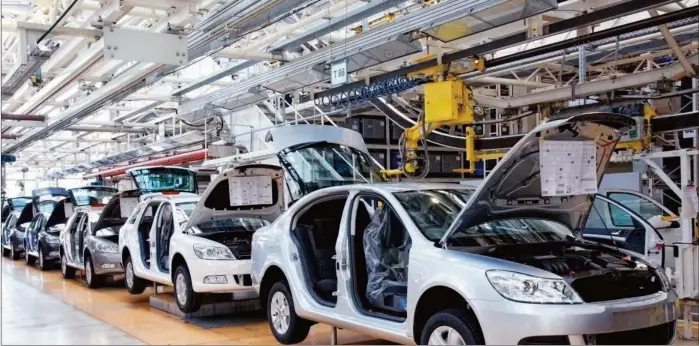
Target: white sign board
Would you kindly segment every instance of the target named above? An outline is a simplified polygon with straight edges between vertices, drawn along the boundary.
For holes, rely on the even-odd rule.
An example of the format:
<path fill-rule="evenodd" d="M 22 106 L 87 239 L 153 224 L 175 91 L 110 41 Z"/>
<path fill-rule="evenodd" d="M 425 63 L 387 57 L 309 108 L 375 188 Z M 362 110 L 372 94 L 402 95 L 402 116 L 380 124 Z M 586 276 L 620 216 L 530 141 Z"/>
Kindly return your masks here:
<path fill-rule="evenodd" d="M 597 178 L 596 151 L 596 143 L 592 141 L 570 141 L 544 140 L 540 146 L 540 172 L 542 196 L 564 196 L 596 193 L 598 188 Z"/>
<path fill-rule="evenodd" d="M 187 35 L 179 34 L 171 34 L 150 32 L 139 30 L 116 28 L 106 28 L 105 26 L 103 40 L 104 44 L 103 53 L 105 58 L 115 60 L 145 62 L 174 65 L 184 65 L 188 63 L 188 58 Z"/>
<path fill-rule="evenodd" d="M 67 201 L 63 203 L 64 207 L 64 213 L 66 218 L 68 218 L 72 216 L 73 214 L 73 204 Z"/>
<path fill-rule="evenodd" d="M 229 197 L 231 206 L 269 205 L 273 204 L 272 183 L 272 178 L 269 176 L 248 176 L 244 177 L 233 177 L 229 178 Z"/>
<path fill-rule="evenodd" d="M 696 130 L 684 130 L 683 133 L 683 138 L 686 139 L 691 139 L 695 138 L 696 134 Z"/>
<path fill-rule="evenodd" d="M 331 85 L 335 86 L 345 84 L 348 82 L 347 65 L 346 59 L 341 61 L 335 62 L 331 65 Z"/>
<path fill-rule="evenodd" d="M 120 213 L 122 218 L 128 218 L 135 209 L 139 202 L 138 198 L 134 197 L 123 197 L 121 198 L 120 199 Z"/>

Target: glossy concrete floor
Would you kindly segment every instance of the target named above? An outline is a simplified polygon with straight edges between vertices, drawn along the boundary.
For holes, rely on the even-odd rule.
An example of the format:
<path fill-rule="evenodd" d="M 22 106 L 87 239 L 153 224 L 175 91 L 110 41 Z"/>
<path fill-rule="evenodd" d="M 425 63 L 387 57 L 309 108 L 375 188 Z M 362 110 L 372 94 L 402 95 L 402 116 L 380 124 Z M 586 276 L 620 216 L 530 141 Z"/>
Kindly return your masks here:
<path fill-rule="evenodd" d="M 13 261 L 2 257 L 2 328 L 0 332 L 1 344 L 122 344 L 167 344 L 208 345 L 277 344 L 265 320 L 257 317 L 238 320 L 231 326 L 205 329 L 149 307 L 148 297 L 152 290 L 148 289 L 144 294 L 132 296 L 119 284 L 95 290 L 88 289 L 84 283 L 78 280 L 64 280 L 58 270 L 42 272 L 36 268 L 26 266 L 23 261 Z M 341 330 L 338 334 L 338 342 L 342 344 L 382 344 L 387 343 L 355 332 Z M 326 325 L 318 324 L 313 327 L 304 344 L 328 344 L 330 340 L 330 328 Z M 676 345 L 698 345 L 696 340 L 677 340 Z M 694 333 L 698 332 L 695 324 Z"/>
<path fill-rule="evenodd" d="M 267 322 L 261 318 L 247 318 L 230 326 L 207 329 L 183 321 L 166 313 L 150 308 L 147 298 L 153 289 L 148 289 L 142 295 L 131 296 L 121 284 L 94 290 L 88 289 L 84 283 L 78 280 L 64 280 L 59 270 L 43 272 L 36 268 L 26 266 L 23 261 L 13 261 L 2 257 L 2 323 L 1 344 L 150 344 L 225 345 L 258 344 L 278 344 L 270 332 Z M 340 330 L 338 334 L 338 342 L 342 344 L 381 344 L 386 343 L 355 332 Z M 313 327 L 304 344 L 330 344 L 330 326 L 319 324 Z"/>

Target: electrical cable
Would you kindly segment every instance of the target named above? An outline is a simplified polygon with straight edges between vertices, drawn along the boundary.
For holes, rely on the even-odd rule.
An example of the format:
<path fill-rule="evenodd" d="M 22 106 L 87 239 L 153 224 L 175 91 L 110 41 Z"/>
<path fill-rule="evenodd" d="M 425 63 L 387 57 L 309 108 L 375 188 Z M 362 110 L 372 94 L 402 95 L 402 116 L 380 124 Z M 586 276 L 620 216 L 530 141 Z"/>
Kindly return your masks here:
<path fill-rule="evenodd" d="M 50 26 L 48 30 L 39 37 L 36 42 L 38 44 L 45 38 L 46 38 L 51 31 L 56 27 L 80 0 L 73 0 L 69 5 L 61 14 L 57 20 Z"/>

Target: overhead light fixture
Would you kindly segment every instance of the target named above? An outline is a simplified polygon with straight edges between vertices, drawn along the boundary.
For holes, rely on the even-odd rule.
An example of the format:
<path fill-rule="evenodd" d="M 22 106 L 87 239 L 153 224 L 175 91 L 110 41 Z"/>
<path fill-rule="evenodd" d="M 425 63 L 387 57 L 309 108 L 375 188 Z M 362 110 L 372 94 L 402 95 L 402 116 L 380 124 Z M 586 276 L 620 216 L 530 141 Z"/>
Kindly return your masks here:
<path fill-rule="evenodd" d="M 430 36 L 444 42 L 448 42 L 490 29 L 523 19 L 548 11 L 553 10 L 558 8 L 558 0 L 492 0 L 490 1 L 484 1 L 464 12 L 464 16 L 454 20 L 446 20 L 442 22 L 432 23 L 430 27 L 421 31 Z"/>
<path fill-rule="evenodd" d="M 48 48 L 44 46 L 39 46 L 35 45 L 27 55 L 19 58 L 22 62 L 16 66 L 12 72 L 8 74 L 2 84 L 1 91 L 3 97 L 10 97 L 23 85 L 29 80 L 30 76 L 36 72 L 41 66 L 54 52 L 55 48 Z M 21 55 L 26 51 L 20 51 Z"/>

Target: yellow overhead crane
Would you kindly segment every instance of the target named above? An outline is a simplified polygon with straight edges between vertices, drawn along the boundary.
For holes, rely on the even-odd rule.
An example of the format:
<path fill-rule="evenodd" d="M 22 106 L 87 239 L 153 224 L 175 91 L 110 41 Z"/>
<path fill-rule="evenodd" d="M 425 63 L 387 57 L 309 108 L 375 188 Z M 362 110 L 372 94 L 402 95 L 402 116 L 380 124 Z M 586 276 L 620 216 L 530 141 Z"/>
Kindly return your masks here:
<path fill-rule="evenodd" d="M 475 142 L 476 136 L 474 126 L 476 122 L 476 116 L 482 116 L 482 110 L 476 105 L 471 88 L 462 80 L 456 77 L 456 75 L 469 72 L 485 70 L 485 59 L 478 57 L 472 57 L 464 64 L 441 64 L 408 74 L 408 78 L 427 78 L 433 80 L 424 85 L 424 112 L 414 125 L 406 129 L 401 138 L 401 158 L 403 162 L 401 169 L 388 170 L 384 171 L 391 176 L 401 175 L 414 176 L 419 166 L 420 159 L 418 153 L 421 141 L 425 143 L 427 135 L 442 126 L 468 125 L 466 129 L 466 160 L 469 164 L 469 168 L 456 171 L 460 173 L 474 173 L 476 160 L 502 157 L 505 153 L 478 153 L 475 149 Z M 435 54 L 430 54 L 416 60 L 415 64 L 435 58 Z M 422 177 L 427 173 L 423 172 Z"/>
<path fill-rule="evenodd" d="M 390 176 L 404 175 L 421 178 L 427 174 L 427 167 L 420 165 L 421 159 L 419 155 L 421 140 L 423 148 L 427 154 L 426 137 L 435 130 L 442 126 L 466 125 L 465 134 L 465 149 L 468 168 L 453 170 L 459 173 L 473 173 L 476 169 L 476 162 L 485 159 L 494 159 L 503 157 L 507 151 L 476 152 L 475 147 L 476 136 L 474 126 L 479 118 L 483 115 L 483 111 L 476 105 L 471 88 L 462 80 L 455 76 L 468 72 L 485 70 L 485 59 L 478 57 L 473 57 L 463 64 L 454 63 L 446 64 L 440 63 L 434 66 L 415 72 L 409 73 L 407 78 L 426 78 L 432 81 L 424 85 L 424 112 L 413 126 L 405 129 L 400 142 L 402 165 L 400 169 L 387 170 L 383 171 Z M 650 147 L 652 139 L 650 122 L 656 115 L 655 109 L 650 104 L 644 104 L 642 125 L 639 120 L 636 136 L 619 142 L 615 149 L 628 150 L 638 152 Z M 415 60 L 415 64 L 435 58 L 436 54 L 430 54 Z M 422 167 L 423 173 L 416 176 L 418 169 Z"/>

